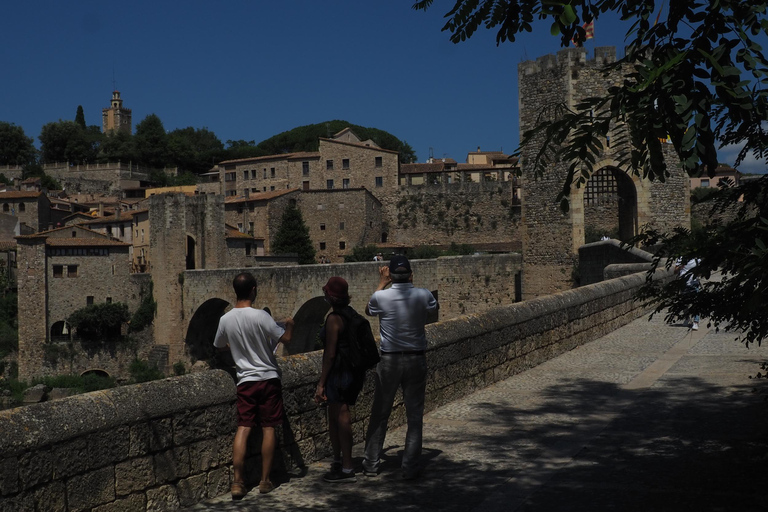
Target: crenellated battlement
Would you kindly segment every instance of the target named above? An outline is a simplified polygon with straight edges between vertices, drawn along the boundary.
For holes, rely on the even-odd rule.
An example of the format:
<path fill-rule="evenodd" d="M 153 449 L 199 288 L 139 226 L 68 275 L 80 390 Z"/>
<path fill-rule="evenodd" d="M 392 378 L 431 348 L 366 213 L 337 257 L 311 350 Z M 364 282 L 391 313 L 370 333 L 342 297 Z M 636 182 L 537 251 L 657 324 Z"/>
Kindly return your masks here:
<path fill-rule="evenodd" d="M 545 71 L 562 67 L 569 68 L 574 67 L 595 66 L 600 67 L 612 63 L 616 61 L 616 49 L 613 45 L 594 48 L 594 57 L 588 60 L 588 51 L 584 48 L 566 48 L 557 52 L 556 54 L 548 54 L 540 57 L 535 60 L 524 61 L 518 65 L 519 74 L 523 76 L 535 74 Z"/>

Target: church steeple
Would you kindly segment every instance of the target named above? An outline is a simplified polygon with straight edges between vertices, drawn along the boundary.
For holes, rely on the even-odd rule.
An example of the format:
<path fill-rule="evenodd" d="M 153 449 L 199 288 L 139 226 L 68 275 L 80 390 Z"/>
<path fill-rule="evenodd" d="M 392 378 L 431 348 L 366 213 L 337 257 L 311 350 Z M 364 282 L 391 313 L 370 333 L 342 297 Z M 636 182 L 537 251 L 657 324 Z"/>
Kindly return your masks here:
<path fill-rule="evenodd" d="M 119 130 L 130 134 L 132 130 L 131 110 L 123 107 L 123 101 L 120 96 L 120 91 L 114 90 L 112 94 L 111 107 L 103 109 L 102 113 L 103 127 L 103 132 L 107 133 L 114 130 Z"/>

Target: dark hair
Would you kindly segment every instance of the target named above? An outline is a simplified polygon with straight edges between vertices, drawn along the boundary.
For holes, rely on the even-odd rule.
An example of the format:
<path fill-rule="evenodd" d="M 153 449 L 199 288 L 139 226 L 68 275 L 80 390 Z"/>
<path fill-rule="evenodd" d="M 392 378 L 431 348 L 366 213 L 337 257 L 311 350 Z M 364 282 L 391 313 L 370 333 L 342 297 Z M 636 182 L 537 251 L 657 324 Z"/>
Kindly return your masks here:
<path fill-rule="evenodd" d="M 408 273 L 390 273 L 390 277 L 393 283 L 404 283 L 409 282 L 410 278 L 412 274 L 411 272 L 406 272 Z"/>
<path fill-rule="evenodd" d="M 336 298 L 329 295 L 325 292 L 325 298 L 328 303 L 333 307 L 347 307 L 350 303 L 350 297 L 342 298 Z"/>
<path fill-rule="evenodd" d="M 237 300 L 246 300 L 250 298 L 251 290 L 257 287 L 257 282 L 255 277 L 250 273 L 246 272 L 237 275 L 233 281 L 233 287 L 236 294 Z"/>

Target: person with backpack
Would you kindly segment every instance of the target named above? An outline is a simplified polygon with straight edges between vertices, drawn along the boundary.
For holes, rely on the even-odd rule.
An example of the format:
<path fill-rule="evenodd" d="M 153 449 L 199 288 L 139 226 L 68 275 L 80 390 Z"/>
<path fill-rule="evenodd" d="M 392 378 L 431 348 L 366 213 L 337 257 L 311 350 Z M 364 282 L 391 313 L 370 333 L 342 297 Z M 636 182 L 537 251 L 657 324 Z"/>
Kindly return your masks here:
<path fill-rule="evenodd" d="M 380 281 L 366 308 L 366 315 L 379 317 L 381 360 L 377 366 L 374 399 L 366 439 L 365 456 L 362 467 L 364 476 L 374 476 L 379 473 L 380 460 L 394 399 L 398 388 L 402 388 L 407 421 L 407 430 L 402 462 L 402 477 L 408 480 L 416 478 L 420 475 L 419 459 L 421 454 L 424 405 L 427 375 L 425 327 L 428 313 L 438 309 L 438 303 L 429 290 L 414 287 L 410 261 L 403 255 L 395 255 L 387 266 L 379 268 Z"/>
<path fill-rule="evenodd" d="M 324 347 L 321 375 L 314 396 L 315 401 L 320 404 L 327 404 L 329 432 L 334 459 L 329 472 L 323 476 L 326 482 L 337 483 L 355 482 L 356 478 L 352 458 L 353 440 L 350 407 L 355 404 L 364 382 L 366 368 L 358 363 L 359 354 L 353 352 L 353 348 L 358 340 L 355 332 L 358 322 L 353 321 L 356 316 L 362 318 L 354 309 L 349 306 L 350 300 L 347 281 L 340 277 L 335 276 L 330 278 L 323 288 L 325 299 L 332 308 L 319 335 Z M 375 351 L 375 344 L 368 325 L 368 332 Z"/>

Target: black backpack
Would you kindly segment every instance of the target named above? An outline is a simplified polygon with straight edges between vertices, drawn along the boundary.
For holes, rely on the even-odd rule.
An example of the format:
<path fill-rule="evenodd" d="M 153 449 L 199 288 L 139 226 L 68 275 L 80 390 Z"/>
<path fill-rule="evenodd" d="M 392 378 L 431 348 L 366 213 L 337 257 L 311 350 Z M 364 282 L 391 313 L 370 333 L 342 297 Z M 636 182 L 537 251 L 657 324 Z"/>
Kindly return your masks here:
<path fill-rule="evenodd" d="M 358 372 L 363 372 L 375 366 L 380 360 L 378 349 L 368 320 L 349 306 L 339 312 L 344 321 L 345 329 L 343 339 L 339 342 L 337 350 L 337 362 L 349 369 Z"/>

